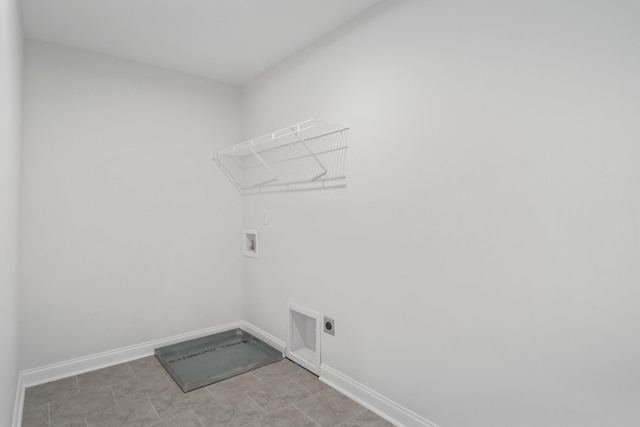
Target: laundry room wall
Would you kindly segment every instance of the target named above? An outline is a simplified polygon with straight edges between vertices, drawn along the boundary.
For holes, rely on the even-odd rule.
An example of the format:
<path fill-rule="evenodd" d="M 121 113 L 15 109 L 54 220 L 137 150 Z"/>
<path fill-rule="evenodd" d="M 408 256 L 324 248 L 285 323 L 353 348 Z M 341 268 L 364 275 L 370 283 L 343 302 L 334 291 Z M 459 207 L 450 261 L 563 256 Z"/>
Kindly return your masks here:
<path fill-rule="evenodd" d="M 245 258 L 245 318 L 283 340 L 287 338 L 287 302 L 291 302 L 335 318 L 335 338 L 323 334 L 321 362 L 423 417 L 444 427 L 631 426 L 640 423 L 640 342 L 637 335 L 640 268 L 640 176 L 639 159 L 640 114 L 640 9 L 632 1 L 405 1 L 387 1 L 262 76 L 243 89 L 244 137 L 251 138 L 313 117 L 350 125 L 346 189 L 247 196 L 244 203 L 244 226 L 260 230 L 260 258 Z M 269 222 L 263 225 L 263 210 L 268 210 Z"/>
<path fill-rule="evenodd" d="M 0 425 L 11 425 L 19 366 L 18 317 L 19 294 L 18 255 L 19 203 L 19 166 L 21 114 L 22 61 L 22 34 L 17 2 L 13 0 L 0 0 L 0 191 L 0 344 L 2 348 L 2 362 L 0 366 Z"/>
<path fill-rule="evenodd" d="M 22 307 L 22 368 L 32 368 L 240 320 L 242 315 L 241 199 L 211 160 L 212 153 L 240 137 L 238 88 L 206 79 L 31 40 L 26 47 L 25 92 L 25 122 L 23 170 Z"/>

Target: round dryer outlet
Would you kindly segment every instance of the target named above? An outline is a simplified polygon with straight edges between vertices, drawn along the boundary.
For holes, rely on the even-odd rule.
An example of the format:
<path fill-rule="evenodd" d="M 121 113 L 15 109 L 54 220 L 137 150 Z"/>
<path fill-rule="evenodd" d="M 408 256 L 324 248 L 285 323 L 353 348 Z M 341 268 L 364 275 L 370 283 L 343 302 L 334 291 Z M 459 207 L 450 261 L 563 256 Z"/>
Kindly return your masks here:
<path fill-rule="evenodd" d="M 325 316 L 324 319 L 324 332 L 330 335 L 335 336 L 335 320 L 331 318 Z"/>

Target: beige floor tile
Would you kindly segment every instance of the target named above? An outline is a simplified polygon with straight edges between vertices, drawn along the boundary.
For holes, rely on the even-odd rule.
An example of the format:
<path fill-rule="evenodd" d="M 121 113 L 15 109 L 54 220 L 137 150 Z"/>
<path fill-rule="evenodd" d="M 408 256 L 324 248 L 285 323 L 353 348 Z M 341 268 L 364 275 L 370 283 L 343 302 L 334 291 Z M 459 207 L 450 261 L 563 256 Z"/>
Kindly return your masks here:
<path fill-rule="evenodd" d="M 30 387 L 25 390 L 25 407 L 29 407 L 32 405 L 37 405 L 72 396 L 79 394 L 78 385 L 76 377 L 74 376 L 36 386 Z"/>
<path fill-rule="evenodd" d="M 292 362 L 287 359 L 283 359 L 283 360 L 263 367 L 253 371 L 252 372 L 254 375 L 263 381 L 270 381 L 275 379 L 280 378 L 289 374 L 295 372 L 301 368 Z"/>
<path fill-rule="evenodd" d="M 52 427 L 58 426 L 82 419 L 88 415 L 94 413 L 114 408 L 116 407 L 116 403 L 112 393 L 109 389 L 108 391 L 90 392 L 54 401 L 50 403 L 50 419 Z"/>
<path fill-rule="evenodd" d="M 87 425 L 86 418 L 84 418 L 76 421 L 61 425 L 61 426 L 58 427 L 87 427 Z"/>
<path fill-rule="evenodd" d="M 149 374 L 139 376 L 116 385 L 112 386 L 114 394 L 119 404 L 131 402 L 149 397 L 153 395 L 167 391 L 173 391 L 176 389 L 174 384 L 167 376 L 164 372 L 154 372 Z"/>
<path fill-rule="evenodd" d="M 359 414 L 365 410 L 362 406 L 333 389 L 329 388 L 295 404 L 295 406 L 323 427 L 333 427 Z"/>
<path fill-rule="evenodd" d="M 87 417 L 87 421 L 88 427 L 145 427 L 157 424 L 160 420 L 155 410 L 147 398 L 131 403 L 121 405 L 114 409 L 93 414 Z"/>
<path fill-rule="evenodd" d="M 190 411 L 178 415 L 169 419 L 158 424 L 154 424 L 153 427 L 202 427 L 202 425 L 196 416 L 192 411 Z"/>
<path fill-rule="evenodd" d="M 317 376 L 301 368 L 288 374 L 288 377 L 307 390 L 311 393 L 317 393 L 329 387 L 326 384 L 320 381 Z"/>
<path fill-rule="evenodd" d="M 246 395 L 256 402 L 261 408 L 270 413 L 290 405 L 309 396 L 309 392 L 291 380 L 290 378 L 285 376 L 263 384 L 252 390 L 246 392 Z"/>
<path fill-rule="evenodd" d="M 203 388 L 184 393 L 179 391 L 169 391 L 163 392 L 153 395 L 149 398 L 156 411 L 162 420 L 168 419 L 199 407 L 208 405 L 214 403 L 215 399 L 207 389 Z"/>
<path fill-rule="evenodd" d="M 259 419 L 268 414 L 244 393 L 240 393 L 226 399 L 204 407 L 197 408 L 193 411 L 205 427 L 239 427 Z"/>
<path fill-rule="evenodd" d="M 133 371 L 136 376 L 145 375 L 158 372 L 166 372 L 162 366 L 155 356 L 151 356 L 127 362 Z"/>
<path fill-rule="evenodd" d="M 312 420 L 292 405 L 288 407 L 281 409 L 246 426 L 247 427 L 290 427 L 318 427 L 318 424 Z"/>
<path fill-rule="evenodd" d="M 262 384 L 261 380 L 251 372 L 248 372 L 208 386 L 207 388 L 219 401 L 244 391 L 248 391 L 253 389 Z"/>
<path fill-rule="evenodd" d="M 367 410 L 359 415 L 352 419 L 356 422 L 362 427 L 393 427 L 393 424 L 390 423 L 369 410 Z"/>
<path fill-rule="evenodd" d="M 128 363 L 126 363 L 117 365 L 93 371 L 79 375 L 77 377 L 80 393 L 85 393 L 91 391 L 97 391 L 109 389 L 111 385 L 121 384 L 121 383 L 134 378 L 135 376 L 133 371 Z"/>
<path fill-rule="evenodd" d="M 25 407 L 23 408 L 22 427 L 49 427 L 49 403 L 43 403 L 45 404 L 33 405 L 29 408 Z"/>

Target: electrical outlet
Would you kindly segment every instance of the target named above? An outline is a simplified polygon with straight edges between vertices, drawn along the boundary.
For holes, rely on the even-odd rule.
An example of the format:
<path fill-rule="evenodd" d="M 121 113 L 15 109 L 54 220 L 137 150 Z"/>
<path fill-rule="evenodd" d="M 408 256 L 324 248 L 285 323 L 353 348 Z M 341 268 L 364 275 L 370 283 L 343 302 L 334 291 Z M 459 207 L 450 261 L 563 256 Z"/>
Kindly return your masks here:
<path fill-rule="evenodd" d="M 330 335 L 335 336 L 335 320 L 326 316 L 324 316 L 324 332 Z"/>

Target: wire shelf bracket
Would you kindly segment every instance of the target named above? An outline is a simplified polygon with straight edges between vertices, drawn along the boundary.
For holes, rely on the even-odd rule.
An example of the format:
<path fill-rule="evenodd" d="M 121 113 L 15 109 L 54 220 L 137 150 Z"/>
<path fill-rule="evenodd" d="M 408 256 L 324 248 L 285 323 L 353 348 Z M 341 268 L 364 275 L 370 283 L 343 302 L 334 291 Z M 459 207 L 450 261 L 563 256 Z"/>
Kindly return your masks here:
<path fill-rule="evenodd" d="M 227 177 L 241 194 L 256 194 L 274 192 L 310 190 L 346 187 L 345 166 L 349 127 L 338 124 L 311 119 L 235 145 L 214 154 L 213 159 Z"/>

